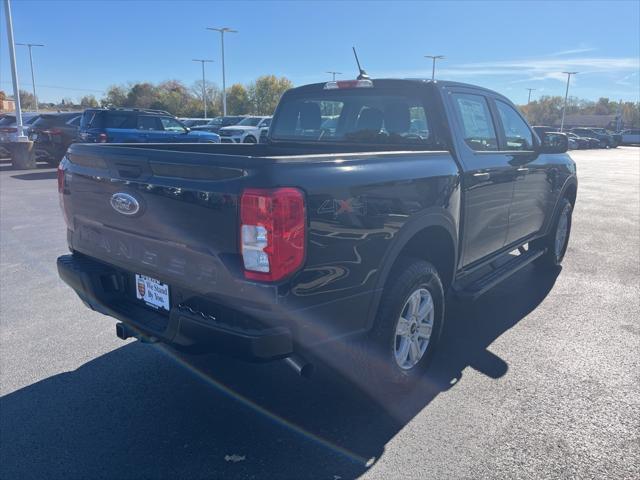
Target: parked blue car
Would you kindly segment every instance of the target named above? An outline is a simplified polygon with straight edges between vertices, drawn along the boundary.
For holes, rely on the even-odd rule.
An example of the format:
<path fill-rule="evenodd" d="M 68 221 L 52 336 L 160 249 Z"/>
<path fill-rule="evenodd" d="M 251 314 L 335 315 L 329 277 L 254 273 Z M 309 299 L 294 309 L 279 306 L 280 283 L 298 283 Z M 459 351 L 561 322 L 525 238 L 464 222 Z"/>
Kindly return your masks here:
<path fill-rule="evenodd" d="M 193 131 L 186 127 L 175 117 L 163 110 L 112 108 L 110 109 L 87 109 L 83 113 L 78 134 L 78 141 L 84 143 L 220 143 L 220 136 L 214 133 L 199 131 Z"/>

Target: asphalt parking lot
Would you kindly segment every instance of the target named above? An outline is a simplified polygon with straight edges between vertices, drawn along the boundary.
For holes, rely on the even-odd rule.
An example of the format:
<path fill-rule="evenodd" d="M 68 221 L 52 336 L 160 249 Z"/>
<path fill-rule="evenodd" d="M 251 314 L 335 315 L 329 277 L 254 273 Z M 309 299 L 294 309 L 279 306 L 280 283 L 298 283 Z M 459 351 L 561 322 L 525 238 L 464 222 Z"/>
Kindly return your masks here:
<path fill-rule="evenodd" d="M 302 380 L 283 364 L 249 365 L 213 356 L 185 359 L 159 347 L 116 339 L 114 320 L 89 311 L 57 277 L 54 259 L 66 251 L 65 228 L 59 211 L 54 170 L 14 171 L 0 160 L 0 479 L 184 478 L 265 479 L 312 479 L 581 478 L 640 478 L 640 147 L 623 147 L 613 150 L 572 151 L 580 180 L 571 243 L 561 272 L 543 275 L 530 266 L 473 304 L 450 307 L 443 345 L 420 393 L 391 405 L 382 404 L 321 372 L 311 381 Z"/>

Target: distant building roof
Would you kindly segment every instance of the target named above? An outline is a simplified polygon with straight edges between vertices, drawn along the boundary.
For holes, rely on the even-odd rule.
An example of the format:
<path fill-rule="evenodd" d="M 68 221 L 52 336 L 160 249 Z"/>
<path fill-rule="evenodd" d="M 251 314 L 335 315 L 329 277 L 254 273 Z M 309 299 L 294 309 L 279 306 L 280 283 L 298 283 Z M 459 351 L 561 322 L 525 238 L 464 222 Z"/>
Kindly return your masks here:
<path fill-rule="evenodd" d="M 586 127 L 607 128 L 616 124 L 618 116 L 616 115 L 579 114 L 578 114 L 576 115 L 567 115 L 565 118 L 565 126 L 570 127 Z M 560 125 L 560 120 L 558 120 L 555 125 Z"/>

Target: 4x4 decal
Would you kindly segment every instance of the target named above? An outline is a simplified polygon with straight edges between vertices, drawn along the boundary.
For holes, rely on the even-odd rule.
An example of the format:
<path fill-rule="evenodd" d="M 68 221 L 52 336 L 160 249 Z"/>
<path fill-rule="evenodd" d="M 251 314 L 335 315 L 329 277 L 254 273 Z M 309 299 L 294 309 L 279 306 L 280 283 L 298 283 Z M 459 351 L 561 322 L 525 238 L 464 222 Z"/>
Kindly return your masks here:
<path fill-rule="evenodd" d="M 319 214 L 332 214 L 336 216 L 345 213 L 355 213 L 361 215 L 366 215 L 366 203 L 359 197 L 352 197 L 354 198 L 340 199 L 328 199 L 323 202 L 316 212 Z"/>

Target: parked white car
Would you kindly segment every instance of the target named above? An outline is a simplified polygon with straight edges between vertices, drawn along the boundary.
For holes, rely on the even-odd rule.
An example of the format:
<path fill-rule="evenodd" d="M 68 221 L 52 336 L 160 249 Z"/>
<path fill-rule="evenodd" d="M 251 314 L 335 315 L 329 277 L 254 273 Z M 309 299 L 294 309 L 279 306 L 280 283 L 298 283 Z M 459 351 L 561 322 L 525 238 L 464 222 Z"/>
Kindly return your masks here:
<path fill-rule="evenodd" d="M 177 119 L 185 126 L 189 128 L 191 128 L 207 124 L 211 119 L 201 118 L 187 118 L 183 117 Z"/>
<path fill-rule="evenodd" d="M 640 129 L 629 129 L 621 132 L 622 138 L 622 144 L 628 145 L 629 144 L 640 144 Z"/>
<path fill-rule="evenodd" d="M 235 125 L 221 128 L 219 131 L 222 143 L 258 143 L 262 129 L 269 127 L 272 117 L 268 116 L 250 116 L 245 118 Z"/>
<path fill-rule="evenodd" d="M 11 156 L 11 144 L 17 142 L 17 133 L 16 116 L 14 113 L 0 114 L 0 157 L 7 157 Z M 23 132 L 25 136 L 29 136 L 29 126 L 40 116 L 36 113 L 24 112 L 22 114 L 24 131 Z"/>

